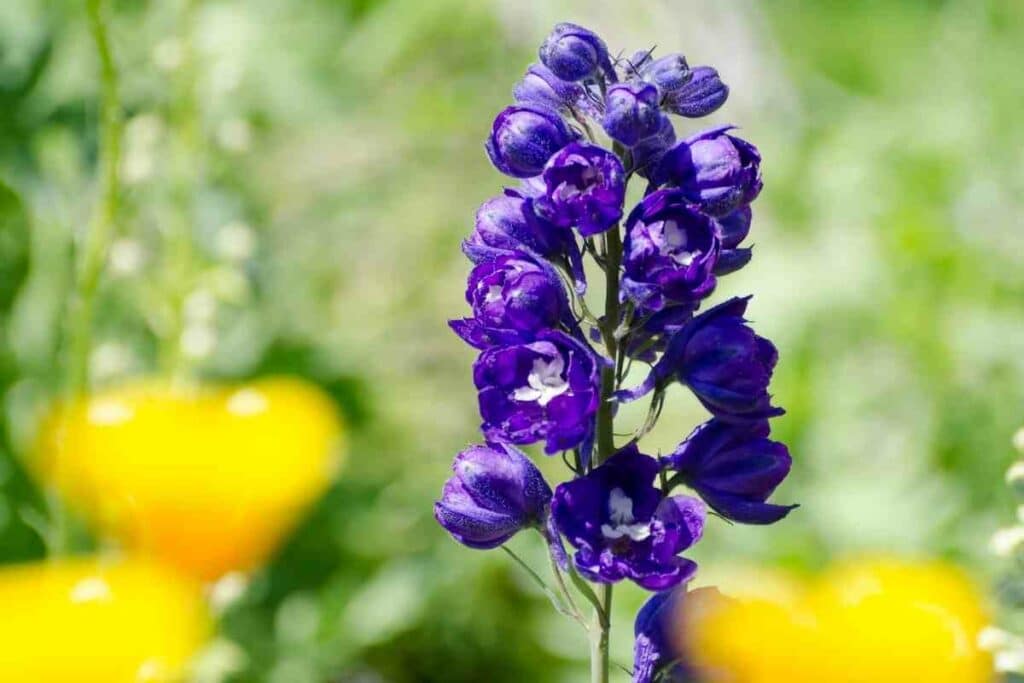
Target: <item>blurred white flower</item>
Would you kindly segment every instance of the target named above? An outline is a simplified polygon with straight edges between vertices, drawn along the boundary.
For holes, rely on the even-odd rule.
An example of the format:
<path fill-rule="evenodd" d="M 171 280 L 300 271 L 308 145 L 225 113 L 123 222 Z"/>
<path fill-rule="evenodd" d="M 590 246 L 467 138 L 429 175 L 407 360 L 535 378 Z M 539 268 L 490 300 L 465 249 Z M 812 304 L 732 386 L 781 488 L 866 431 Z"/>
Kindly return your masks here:
<path fill-rule="evenodd" d="M 230 572 L 212 584 L 209 590 L 209 598 L 212 609 L 217 614 L 222 614 L 240 599 L 246 591 L 249 585 L 249 579 L 247 575 L 241 572 Z"/>
<path fill-rule="evenodd" d="M 123 344 L 116 342 L 105 342 L 96 346 L 90 356 L 90 373 L 93 378 L 100 381 L 106 380 L 127 373 L 134 365 L 134 358 L 130 348 Z"/>
<path fill-rule="evenodd" d="M 152 51 L 152 57 L 153 61 L 158 68 L 164 71 L 173 71 L 179 68 L 182 64 L 184 60 L 184 49 L 180 41 L 174 37 L 169 37 L 162 40 L 155 45 Z"/>
<path fill-rule="evenodd" d="M 1013 486 L 1018 486 L 1024 484 L 1024 461 L 1018 461 L 1013 463 L 1007 471 L 1005 476 L 1007 483 Z"/>
<path fill-rule="evenodd" d="M 999 557 L 1008 557 L 1015 553 L 1024 541 L 1024 527 L 1020 526 L 998 529 L 991 537 L 989 545 L 992 552 Z"/>
<path fill-rule="evenodd" d="M 249 295 L 249 284 L 244 274 L 236 266 L 223 266 L 215 268 L 208 273 L 206 283 L 221 301 L 236 303 L 241 302 Z"/>
<path fill-rule="evenodd" d="M 209 71 L 210 88 L 215 96 L 223 96 L 232 93 L 241 83 L 244 72 L 244 65 L 235 59 L 223 58 L 215 61 Z"/>
<path fill-rule="evenodd" d="M 209 357 L 216 348 L 217 338 L 215 330 L 204 322 L 195 324 L 188 324 L 181 335 L 180 346 L 182 353 L 187 357 L 197 360 Z"/>
<path fill-rule="evenodd" d="M 1024 453 L 1024 427 L 1022 427 L 1014 434 L 1012 442 L 1014 447 L 1020 452 Z M 1022 468 L 1024 468 L 1024 464 L 1022 464 Z"/>
<path fill-rule="evenodd" d="M 997 672 L 1002 673 L 1024 673 L 1024 646 L 1019 646 L 1014 648 L 997 652 L 994 659 L 994 665 Z"/>
<path fill-rule="evenodd" d="M 233 674 L 245 668 L 248 659 L 243 649 L 234 642 L 221 638 L 217 638 L 201 651 L 194 661 L 192 668 L 192 677 L 196 683 L 220 683 Z"/>
<path fill-rule="evenodd" d="M 979 648 L 988 652 L 993 652 L 1010 647 L 1019 640 L 1012 634 L 995 626 L 989 626 L 979 631 L 977 642 Z"/>
<path fill-rule="evenodd" d="M 124 183 L 128 185 L 138 184 L 152 177 L 156 166 L 156 146 L 163 132 L 163 124 L 160 118 L 153 114 L 141 114 L 132 118 L 125 127 L 125 151 L 120 164 L 119 173 Z"/>
<path fill-rule="evenodd" d="M 111 244 L 108 255 L 108 266 L 112 275 L 122 277 L 128 277 L 136 274 L 140 271 L 146 260 L 145 250 L 138 241 L 128 238 L 123 238 L 115 241 Z"/>
<path fill-rule="evenodd" d="M 216 252 L 227 261 L 236 262 L 244 261 L 251 257 L 255 247 L 255 237 L 251 228 L 245 223 L 238 221 L 234 221 L 225 225 L 218 230 L 216 237 Z"/>
<path fill-rule="evenodd" d="M 217 141 L 221 147 L 228 151 L 235 152 L 243 152 L 248 150 L 251 144 L 252 132 L 251 126 L 247 120 L 238 117 L 228 119 L 219 125 L 216 132 L 216 137 Z"/>
<path fill-rule="evenodd" d="M 189 323 L 200 324 L 209 323 L 215 318 L 218 305 L 215 295 L 209 289 L 197 289 L 189 294 L 184 301 L 184 316 Z"/>

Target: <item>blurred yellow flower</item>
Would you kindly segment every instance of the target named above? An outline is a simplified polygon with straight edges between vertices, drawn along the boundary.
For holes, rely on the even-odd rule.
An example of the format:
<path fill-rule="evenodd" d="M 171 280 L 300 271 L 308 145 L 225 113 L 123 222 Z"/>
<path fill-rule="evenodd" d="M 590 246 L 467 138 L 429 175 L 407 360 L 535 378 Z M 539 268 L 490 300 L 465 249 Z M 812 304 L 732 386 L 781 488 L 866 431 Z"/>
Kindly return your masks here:
<path fill-rule="evenodd" d="M 977 647 L 977 635 L 989 622 L 983 600 L 967 578 L 954 568 L 940 563 L 911 563 L 882 559 L 839 564 L 808 584 L 784 574 L 766 577 L 774 589 L 757 595 L 725 598 L 715 590 L 694 590 L 685 602 L 679 632 L 687 659 L 694 662 L 706 681 L 716 683 L 903 683 L 915 680 L 931 683 L 988 683 L 994 679 L 991 657 Z"/>
<path fill-rule="evenodd" d="M 214 579 L 230 571 L 250 569 L 267 560 L 306 509 L 327 488 L 337 468 L 341 427 L 332 401 L 317 387 L 296 379 L 270 378 L 235 387 L 175 389 L 153 382 L 142 382 L 99 393 L 55 411 L 44 427 L 36 465 L 39 473 L 76 504 L 101 533 L 112 535 L 127 545 L 205 579 Z"/>
<path fill-rule="evenodd" d="M 13 566 L 0 569 L 0 605 L 4 605 L 0 626 L 0 680 L 11 683 L 167 683 L 183 681 L 187 663 L 208 637 L 211 627 L 198 582 L 151 563 L 137 559 L 111 563 L 89 558 Z"/>

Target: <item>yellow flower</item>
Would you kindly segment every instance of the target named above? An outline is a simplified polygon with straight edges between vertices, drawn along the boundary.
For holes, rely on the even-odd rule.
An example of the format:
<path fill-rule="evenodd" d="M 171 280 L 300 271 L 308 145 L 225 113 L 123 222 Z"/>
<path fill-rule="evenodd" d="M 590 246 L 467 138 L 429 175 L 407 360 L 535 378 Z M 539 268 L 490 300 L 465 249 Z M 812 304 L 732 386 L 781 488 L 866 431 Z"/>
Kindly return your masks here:
<path fill-rule="evenodd" d="M 204 579 L 214 579 L 229 571 L 250 569 L 267 560 L 309 505 L 324 492 L 336 471 L 341 428 L 332 401 L 316 387 L 295 379 L 271 378 L 235 387 L 172 389 L 155 382 L 143 382 L 99 393 L 54 412 L 44 429 L 35 469 L 83 511 L 98 531 Z"/>
<path fill-rule="evenodd" d="M 88 558 L 14 566 L 0 569 L 0 605 L 4 605 L 0 626 L 0 680 L 9 683 L 165 683 L 182 681 L 187 663 L 209 635 L 211 627 L 198 582 L 139 559 L 110 563 Z"/>
<path fill-rule="evenodd" d="M 912 563 L 883 559 L 839 564 L 808 584 L 787 576 L 772 576 L 771 581 L 786 588 L 764 595 L 724 598 L 717 592 L 702 590 L 690 594 L 679 631 L 686 656 L 704 673 L 705 680 L 717 683 L 900 683 L 916 680 L 932 683 L 988 683 L 994 679 L 991 657 L 977 647 L 977 635 L 989 621 L 982 599 L 968 579 L 956 569 L 940 563 Z"/>

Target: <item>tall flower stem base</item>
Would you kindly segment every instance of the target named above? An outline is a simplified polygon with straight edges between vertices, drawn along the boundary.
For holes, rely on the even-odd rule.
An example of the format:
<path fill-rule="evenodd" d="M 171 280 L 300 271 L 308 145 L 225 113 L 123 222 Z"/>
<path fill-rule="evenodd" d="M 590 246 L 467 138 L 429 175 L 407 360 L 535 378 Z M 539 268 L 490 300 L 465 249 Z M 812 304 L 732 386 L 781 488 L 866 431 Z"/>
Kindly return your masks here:
<path fill-rule="evenodd" d="M 594 620 L 590 641 L 591 647 L 590 653 L 591 665 L 591 683 L 608 683 L 610 668 L 609 645 L 609 637 L 611 618 L 610 612 L 612 593 L 612 585 L 604 585 L 601 591 L 601 609 L 595 609 Z"/>

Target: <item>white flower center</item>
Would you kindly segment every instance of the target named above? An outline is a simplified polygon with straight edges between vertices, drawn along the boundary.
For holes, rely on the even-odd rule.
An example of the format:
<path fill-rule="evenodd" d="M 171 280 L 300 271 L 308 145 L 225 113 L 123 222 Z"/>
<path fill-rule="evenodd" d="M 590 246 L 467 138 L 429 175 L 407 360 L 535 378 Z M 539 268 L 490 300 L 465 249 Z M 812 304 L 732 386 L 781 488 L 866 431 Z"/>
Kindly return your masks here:
<path fill-rule="evenodd" d="M 492 303 L 501 299 L 502 291 L 502 285 L 490 285 L 485 295 L 485 303 Z"/>
<path fill-rule="evenodd" d="M 609 519 L 612 524 L 602 524 L 601 529 L 602 534 L 606 539 L 614 540 L 624 537 L 628 537 L 634 541 L 642 541 L 650 536 L 650 524 L 635 523 L 633 508 L 633 502 L 624 492 L 621 488 L 616 487 L 610 491 L 608 503 Z"/>
<path fill-rule="evenodd" d="M 662 230 L 664 238 L 662 254 L 670 257 L 680 265 L 685 266 L 689 266 L 694 260 L 696 256 L 696 252 L 688 251 L 685 250 L 688 244 L 688 240 L 686 232 L 680 228 L 678 222 L 671 220 L 667 220 L 662 223 Z"/>
<path fill-rule="evenodd" d="M 542 407 L 546 406 L 552 400 L 568 391 L 569 387 L 568 383 L 562 376 L 564 361 L 559 355 L 549 361 L 543 358 L 538 358 L 533 361 L 532 367 L 527 379 L 527 385 L 516 389 L 513 395 L 514 399 L 520 401 L 535 401 Z"/>

